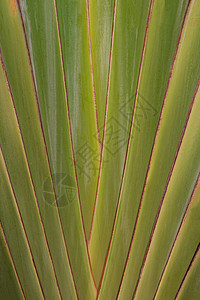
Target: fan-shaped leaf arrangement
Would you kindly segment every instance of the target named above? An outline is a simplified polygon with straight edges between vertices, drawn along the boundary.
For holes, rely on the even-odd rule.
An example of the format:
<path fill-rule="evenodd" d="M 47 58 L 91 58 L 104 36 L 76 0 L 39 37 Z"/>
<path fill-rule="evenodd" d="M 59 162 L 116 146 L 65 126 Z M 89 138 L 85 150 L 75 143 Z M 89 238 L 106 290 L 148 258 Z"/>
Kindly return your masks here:
<path fill-rule="evenodd" d="M 0 255 L 0 298 L 4 300 L 20 299 L 113 300 L 143 300 L 200 299 L 200 93 L 200 0 L 170 0 L 18 0 L 1 0 L 0 5 Z"/>

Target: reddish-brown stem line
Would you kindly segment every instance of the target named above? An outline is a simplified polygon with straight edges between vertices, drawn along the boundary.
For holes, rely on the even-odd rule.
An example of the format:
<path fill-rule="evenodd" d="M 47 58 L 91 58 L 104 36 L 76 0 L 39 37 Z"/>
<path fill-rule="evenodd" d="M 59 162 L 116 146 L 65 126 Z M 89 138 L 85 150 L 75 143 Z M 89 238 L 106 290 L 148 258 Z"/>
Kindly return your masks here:
<path fill-rule="evenodd" d="M 44 226 L 40 210 L 39 205 L 36 194 L 35 189 L 35 188 L 31 172 L 29 164 L 25 146 L 22 133 L 21 131 L 20 124 L 17 112 L 15 105 L 13 96 L 9 80 L 2 54 L 1 49 L 0 50 L 0 58 L 2 66 L 6 80 L 10 97 L 11 97 L 13 107 L 15 114 L 16 119 L 19 132 L 21 140 L 22 146 L 24 153 L 25 161 L 30 179 L 30 181 L 32 188 L 39 217 L 41 223 L 41 227 L 44 235 L 47 246 L 48 252 L 51 262 L 55 278 L 57 286 L 61 298 L 62 300 L 60 289 L 57 278 L 53 262 L 49 246 L 47 237 Z"/>
<path fill-rule="evenodd" d="M 96 211 L 98 194 L 99 190 L 100 181 L 102 168 L 103 160 L 103 152 L 105 140 L 105 133 L 107 118 L 108 106 L 108 102 L 110 87 L 111 74 L 111 70 L 113 51 L 114 38 L 115 24 L 116 14 L 117 0 L 115 0 L 114 5 L 113 17 L 112 32 L 111 40 L 110 53 L 109 66 L 108 77 L 107 90 L 106 97 L 105 114 L 103 131 L 102 144 L 101 148 L 100 161 L 98 178 L 97 185 L 95 200 L 95 204 L 94 205 L 92 221 L 89 235 L 88 244 L 90 243 L 92 233 L 94 222 Z"/>
<path fill-rule="evenodd" d="M 67 113 L 69 125 L 70 140 L 71 144 L 72 154 L 74 169 L 76 181 L 77 190 L 79 203 L 80 212 L 83 229 L 84 236 L 87 253 L 90 270 L 94 285 L 96 288 L 94 277 L 92 270 L 90 258 L 89 254 L 87 241 L 85 228 L 84 223 L 83 215 L 82 210 L 81 202 L 80 197 L 80 192 L 78 183 L 78 179 L 76 167 L 75 156 L 73 144 L 73 141 L 71 123 L 70 116 L 68 99 L 67 86 L 65 72 L 64 64 L 64 60 L 62 46 L 60 32 L 60 28 L 58 16 L 57 4 L 56 0 L 54 0 L 55 11 L 56 17 L 57 27 L 59 43 L 60 51 L 61 63 L 63 76 L 64 86 L 66 101 Z M 75 280 L 74 283 L 75 285 Z M 78 297 L 78 292 L 77 295 Z"/>
<path fill-rule="evenodd" d="M 158 210 L 153 226 L 151 233 L 149 242 L 147 248 L 144 258 L 140 273 L 136 287 L 134 293 L 133 298 L 134 300 L 137 290 L 146 261 L 150 247 L 152 240 L 157 224 L 159 216 L 161 211 L 165 196 L 166 195 L 169 184 L 174 168 L 178 155 L 185 133 L 190 116 L 194 102 L 200 83 L 200 78 L 199 78 L 195 91 L 192 101 L 190 105 L 189 109 L 183 129 L 181 135 L 178 145 L 171 168 L 169 173 L 164 191 L 162 197 Z"/>
<path fill-rule="evenodd" d="M 18 8 L 21 21 L 22 29 L 24 34 L 24 38 L 26 46 L 28 57 L 29 64 L 31 72 L 31 76 L 33 85 L 35 98 L 37 107 L 38 114 L 41 131 L 44 144 L 44 147 L 48 165 L 49 170 L 50 174 L 50 177 L 53 188 L 55 188 L 54 187 L 51 170 L 49 157 L 48 154 L 47 146 L 45 138 L 44 130 L 43 128 L 42 119 L 40 111 L 39 101 L 37 92 L 35 79 L 33 70 L 31 57 L 29 47 L 27 38 L 26 33 L 23 17 L 19 0 L 17 0 Z M 57 203 L 57 199 L 54 200 L 56 200 L 56 204 Z M 55 191 L 54 189 L 54 193 L 55 195 Z M 55 197 L 56 198 L 56 194 Z"/>
<path fill-rule="evenodd" d="M 183 20 L 180 33 L 179 36 L 176 48 L 175 53 L 172 64 L 170 72 L 166 89 L 163 102 L 162 105 L 158 123 L 155 135 L 151 152 L 148 166 L 146 174 L 142 192 L 140 202 L 136 219 L 135 224 L 133 230 L 131 241 L 129 247 L 128 253 L 126 261 L 124 268 L 124 271 L 121 279 L 121 283 L 118 292 L 118 297 L 119 295 L 124 277 L 128 262 L 130 255 L 130 253 L 132 246 L 136 230 L 138 222 L 142 204 L 142 202 L 146 186 L 148 176 L 152 159 L 153 154 L 156 142 L 157 135 L 159 130 L 160 124 L 162 117 L 163 110 L 165 105 L 165 102 L 168 91 L 169 86 L 172 74 L 175 61 L 177 54 L 180 41 L 187 13 L 189 6 L 191 0 L 189 0 L 186 10 Z"/>
<path fill-rule="evenodd" d="M 155 299 L 159 289 L 161 283 L 168 265 L 171 256 L 174 249 L 174 247 L 178 240 L 185 220 L 186 219 L 189 212 L 190 207 L 192 203 L 194 194 L 199 182 L 200 177 L 200 173 L 199 173 L 195 184 L 189 201 L 186 209 L 184 214 L 180 225 L 175 238 L 169 254 L 165 265 L 160 279 L 154 296 L 153 299 Z"/>
<path fill-rule="evenodd" d="M 116 224 L 119 208 L 123 186 L 125 176 L 125 172 L 127 163 L 128 155 L 130 146 L 131 138 L 133 127 L 134 118 L 136 103 L 137 96 L 138 94 L 139 84 L 141 73 L 143 61 L 145 50 L 148 33 L 149 24 L 153 2 L 153 0 L 151 0 L 149 7 L 149 10 L 145 32 L 143 45 L 141 57 L 139 70 L 137 83 L 135 96 L 133 110 L 130 128 L 130 130 L 127 147 L 126 153 L 121 182 L 119 194 L 118 199 L 117 206 L 115 214 L 114 221 L 112 228 L 111 236 L 104 264 L 104 266 L 100 282 L 98 289 L 97 298 L 98 298 L 102 284 L 106 267 L 109 254 L 113 238 L 115 225 Z"/>
<path fill-rule="evenodd" d="M 17 211 L 19 218 L 23 231 L 24 235 L 29 251 L 33 265 L 40 288 L 42 294 L 44 299 L 45 299 L 45 297 L 41 282 L 39 276 L 36 266 L 35 261 L 33 257 L 33 255 L 30 244 L 28 238 L 23 221 L 20 210 L 15 193 L 10 176 L 6 162 L 4 157 L 3 152 L 1 145 L 0 146 L 0 151 L 1 151 L 4 163 L 8 178 L 14 200 L 17 207 Z"/>
<path fill-rule="evenodd" d="M 22 297 L 24 300 L 26 299 L 25 296 L 22 285 L 20 281 L 20 280 L 15 264 L 9 247 L 8 242 L 6 238 L 6 237 L 1 220 L 0 222 L 0 228 L 2 235 L 6 248 L 8 254 L 13 270 L 14 273 L 17 281 L 18 283 L 19 288 L 21 292 Z"/>
<path fill-rule="evenodd" d="M 28 57 L 31 73 L 32 80 L 34 91 L 36 102 L 39 120 L 42 136 L 44 144 L 45 153 L 47 161 L 49 171 L 50 175 L 50 178 L 52 186 L 55 199 L 57 206 L 58 214 L 60 219 L 60 217 L 57 199 L 55 191 L 55 189 L 53 181 L 51 169 L 49 157 L 45 137 L 40 110 L 39 101 L 37 92 L 35 79 L 33 70 L 31 57 L 29 49 L 28 41 L 27 39 L 25 27 L 23 17 L 19 0 L 17 0 L 20 17 L 25 41 Z M 60 222 L 61 223 L 61 227 L 62 227 L 62 223 Z"/>
<path fill-rule="evenodd" d="M 183 278 L 180 286 L 175 297 L 175 300 L 177 299 L 181 291 L 183 285 L 185 281 L 188 276 L 190 271 L 197 256 L 200 250 L 200 243 L 199 243 L 195 252 L 191 261 L 185 274 Z"/>
<path fill-rule="evenodd" d="M 55 187 L 53 181 L 52 173 L 51 169 L 50 162 L 48 154 L 47 146 L 45 138 L 44 129 L 43 130 L 42 120 L 40 112 L 39 101 L 37 93 L 35 80 L 33 71 L 31 58 L 28 43 L 25 28 L 23 18 L 21 9 L 20 5 L 19 0 L 17 0 L 23 29 L 26 46 L 29 59 L 30 66 L 31 70 L 33 83 L 34 87 L 35 95 L 38 111 L 38 113 L 40 121 L 41 130 L 43 138 L 45 149 L 46 156 L 49 170 L 51 183 L 52 184 L 53 192 L 56 203 L 56 207 L 59 219 L 61 230 L 64 242 L 70 270 L 72 279 L 76 293 L 78 299 L 78 296 L 77 291 L 74 279 L 70 261 L 67 246 L 64 231 L 61 219 L 60 212 L 58 207 L 58 203 L 56 194 Z M 57 12 L 57 6 L 56 8 L 56 14 Z"/>
<path fill-rule="evenodd" d="M 89 4 L 89 0 L 86 0 L 87 19 L 88 29 L 89 48 L 90 56 L 90 62 L 92 78 L 93 92 L 94 102 L 95 114 L 96 120 L 97 134 L 98 142 L 101 150 L 100 134 L 99 131 L 98 117 L 97 110 L 96 98 L 95 85 L 94 75 L 93 60 L 92 53 L 91 38 L 90 21 L 90 13 Z"/>

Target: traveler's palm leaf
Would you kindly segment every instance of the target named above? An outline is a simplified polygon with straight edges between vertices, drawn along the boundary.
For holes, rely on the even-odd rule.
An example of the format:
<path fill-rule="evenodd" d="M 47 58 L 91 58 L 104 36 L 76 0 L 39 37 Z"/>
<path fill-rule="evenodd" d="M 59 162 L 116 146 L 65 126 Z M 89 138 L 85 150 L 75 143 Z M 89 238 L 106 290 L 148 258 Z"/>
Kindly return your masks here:
<path fill-rule="evenodd" d="M 0 267 L 0 299 L 61 299 L 80 300 L 107 299 L 113 300 L 144 299 L 150 300 L 189 299 L 199 300 L 200 295 L 200 138 L 200 0 L 161 1 L 157 0 L 42 0 L 0 0 Z"/>

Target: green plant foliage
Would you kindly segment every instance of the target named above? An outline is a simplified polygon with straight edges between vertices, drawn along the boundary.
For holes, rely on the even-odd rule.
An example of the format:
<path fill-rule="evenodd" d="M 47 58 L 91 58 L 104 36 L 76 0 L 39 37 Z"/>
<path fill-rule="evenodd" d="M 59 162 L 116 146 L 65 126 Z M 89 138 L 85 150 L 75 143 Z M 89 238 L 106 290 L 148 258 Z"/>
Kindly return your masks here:
<path fill-rule="evenodd" d="M 62 300 L 120 300 L 167 300 L 172 299 L 199 300 L 200 292 L 200 138 L 200 0 L 34 0 L 2 0 L 0 4 L 0 299 Z"/>

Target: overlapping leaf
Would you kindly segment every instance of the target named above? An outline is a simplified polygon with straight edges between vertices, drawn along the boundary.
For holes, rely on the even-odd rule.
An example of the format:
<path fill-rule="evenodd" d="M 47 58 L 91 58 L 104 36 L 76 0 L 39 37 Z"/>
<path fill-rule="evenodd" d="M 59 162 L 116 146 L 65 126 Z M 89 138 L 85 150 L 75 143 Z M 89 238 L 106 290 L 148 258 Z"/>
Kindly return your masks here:
<path fill-rule="evenodd" d="M 199 299 L 199 198 L 200 144 L 199 140 L 200 124 L 200 79 L 200 34 L 200 0 L 161 1 L 157 0 L 83 0 L 35 0 L 6 0 L 0 2 L 0 207 L 0 256 L 1 272 L 0 295 L 6 299 L 131 299 Z"/>

